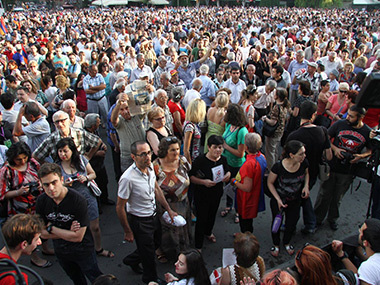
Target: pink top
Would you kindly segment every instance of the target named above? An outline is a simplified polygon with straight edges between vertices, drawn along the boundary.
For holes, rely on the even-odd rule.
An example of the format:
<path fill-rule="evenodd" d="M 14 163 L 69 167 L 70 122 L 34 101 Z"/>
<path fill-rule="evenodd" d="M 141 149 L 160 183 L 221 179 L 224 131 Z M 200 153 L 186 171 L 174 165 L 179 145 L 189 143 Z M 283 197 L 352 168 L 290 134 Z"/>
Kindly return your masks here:
<path fill-rule="evenodd" d="M 329 103 L 331 103 L 330 111 L 334 114 L 344 114 L 347 112 L 348 106 L 345 99 L 342 105 L 339 104 L 338 99 L 338 94 L 333 94 L 328 100 Z"/>

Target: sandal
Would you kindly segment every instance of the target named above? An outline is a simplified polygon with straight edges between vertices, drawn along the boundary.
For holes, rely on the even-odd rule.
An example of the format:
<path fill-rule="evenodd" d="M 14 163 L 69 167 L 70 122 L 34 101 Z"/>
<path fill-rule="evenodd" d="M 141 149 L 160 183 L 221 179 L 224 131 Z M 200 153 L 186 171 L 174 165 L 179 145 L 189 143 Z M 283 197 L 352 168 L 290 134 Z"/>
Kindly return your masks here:
<path fill-rule="evenodd" d="M 165 255 L 166 254 L 156 254 L 158 261 L 163 264 L 168 262 L 168 260 Z"/>
<path fill-rule="evenodd" d="M 206 236 L 207 240 L 213 243 L 216 243 L 216 238 L 214 234 L 209 235 L 211 236 Z"/>
<path fill-rule="evenodd" d="M 285 245 L 285 248 L 287 252 L 290 256 L 294 254 L 294 247 L 292 245 L 288 244 L 289 245 Z"/>
<path fill-rule="evenodd" d="M 279 247 L 277 246 L 272 246 L 270 250 L 272 252 L 270 252 L 273 257 L 278 257 L 279 255 Z"/>
<path fill-rule="evenodd" d="M 239 223 L 240 219 L 239 221 L 239 214 L 235 214 L 234 221 L 234 223 Z"/>
<path fill-rule="evenodd" d="M 226 207 L 223 211 L 222 210 L 220 214 L 222 218 L 223 217 L 227 216 L 230 211 L 231 211 L 231 207 Z"/>
<path fill-rule="evenodd" d="M 113 258 L 115 256 L 113 252 L 108 250 L 109 251 L 105 250 L 103 249 L 105 248 L 101 248 L 98 252 L 97 250 L 96 253 L 98 256 L 108 257 L 109 258 Z"/>

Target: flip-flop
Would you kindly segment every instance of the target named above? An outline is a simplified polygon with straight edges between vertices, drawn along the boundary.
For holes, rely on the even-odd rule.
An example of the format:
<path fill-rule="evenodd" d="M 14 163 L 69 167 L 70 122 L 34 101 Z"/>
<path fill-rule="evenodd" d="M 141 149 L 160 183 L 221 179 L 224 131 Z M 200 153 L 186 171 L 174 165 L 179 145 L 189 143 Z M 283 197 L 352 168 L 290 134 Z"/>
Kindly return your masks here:
<path fill-rule="evenodd" d="M 52 266 L 52 263 L 51 262 L 47 260 L 45 264 L 41 265 L 39 265 L 32 260 L 30 260 L 31 264 L 37 267 L 43 268 L 47 268 L 51 266 Z"/>
<path fill-rule="evenodd" d="M 156 255 L 159 262 L 163 264 L 168 262 L 168 260 L 164 254 L 158 254 Z"/>
<path fill-rule="evenodd" d="M 272 246 L 270 250 L 272 252 L 270 252 L 273 257 L 278 257 L 279 253 L 279 247 L 275 246 Z"/>
<path fill-rule="evenodd" d="M 287 244 L 289 245 L 285 245 L 285 248 L 288 254 L 291 256 L 294 254 L 294 249 L 293 245 Z"/>
<path fill-rule="evenodd" d="M 209 235 L 211 236 L 206 236 L 207 240 L 213 243 L 216 243 L 216 238 L 214 234 Z"/>
<path fill-rule="evenodd" d="M 108 253 L 106 254 L 103 253 L 107 250 L 103 250 L 105 249 L 103 248 L 98 251 L 96 251 L 96 254 L 99 256 L 101 256 L 109 258 L 112 258 L 116 255 L 113 252 L 108 250 Z"/>

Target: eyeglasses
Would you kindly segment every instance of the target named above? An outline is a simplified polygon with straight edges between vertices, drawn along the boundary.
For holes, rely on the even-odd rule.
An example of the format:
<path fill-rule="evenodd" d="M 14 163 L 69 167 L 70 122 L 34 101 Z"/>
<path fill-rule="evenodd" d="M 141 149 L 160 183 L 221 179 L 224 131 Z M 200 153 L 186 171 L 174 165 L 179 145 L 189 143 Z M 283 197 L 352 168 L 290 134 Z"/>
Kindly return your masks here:
<path fill-rule="evenodd" d="M 153 120 L 160 121 L 165 119 L 165 116 L 162 117 L 153 119 Z"/>
<path fill-rule="evenodd" d="M 152 152 L 150 151 L 146 152 L 144 152 L 139 154 L 135 154 L 135 156 L 145 158 L 148 156 L 151 156 L 152 154 Z"/>
<path fill-rule="evenodd" d="M 54 121 L 54 124 L 57 124 L 62 123 L 66 120 L 68 119 L 66 118 L 62 119 L 61 119 Z"/>
<path fill-rule="evenodd" d="M 339 90 L 339 92 L 343 93 L 347 93 L 349 91 L 343 90 Z"/>
<path fill-rule="evenodd" d="M 303 252 L 303 251 L 305 248 L 306 247 L 310 245 L 309 243 L 305 243 L 301 250 L 299 251 L 296 257 L 296 261 L 297 259 L 299 261 Z"/>

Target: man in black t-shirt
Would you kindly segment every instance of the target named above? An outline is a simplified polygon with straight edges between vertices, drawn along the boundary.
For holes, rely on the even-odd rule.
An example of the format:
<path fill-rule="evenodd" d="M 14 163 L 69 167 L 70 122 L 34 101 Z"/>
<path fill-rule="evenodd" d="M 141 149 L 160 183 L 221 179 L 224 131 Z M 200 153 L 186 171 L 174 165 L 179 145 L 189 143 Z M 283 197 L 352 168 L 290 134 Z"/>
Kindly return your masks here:
<path fill-rule="evenodd" d="M 288 136 L 287 141 L 296 140 L 300 141 L 305 144 L 306 157 L 309 163 L 309 190 L 311 190 L 316 182 L 319 171 L 319 164 L 321 161 L 323 152 L 328 161 L 332 159 L 332 153 L 331 146 L 327 131 L 324 127 L 319 127 L 313 124 L 314 119 L 316 118 L 317 110 L 317 105 L 313 102 L 309 101 L 305 101 L 300 108 L 301 123 L 300 128 L 293 132 Z M 315 232 L 316 224 L 316 219 L 310 197 L 302 200 L 304 227 L 301 232 L 306 234 Z"/>
<path fill-rule="evenodd" d="M 38 198 L 36 206 L 36 211 L 42 218 L 47 226 L 42 232 L 42 237 L 46 239 L 52 239 L 56 256 L 63 269 L 75 284 L 87 284 L 85 276 L 92 282 L 102 274 L 98 267 L 93 240 L 89 227 L 89 219 L 87 213 L 87 203 L 86 199 L 74 190 L 63 186 L 63 179 L 61 169 L 57 164 L 49 163 L 45 163 L 41 167 L 38 173 L 42 186 L 45 192 Z"/>
<path fill-rule="evenodd" d="M 331 145 L 334 155 L 330 165 L 331 169 L 329 179 L 321 184 L 321 185 L 314 208 L 317 220 L 317 224 L 321 224 L 326 216 L 332 230 L 338 230 L 337 221 L 339 217 L 339 207 L 343 197 L 353 180 L 355 171 L 355 165 L 358 161 L 371 155 L 370 142 L 369 134 L 371 130 L 367 125 L 362 122 L 366 112 L 364 108 L 358 107 L 355 105 L 348 110 L 347 119 L 336 122 L 329 128 L 328 133 L 332 143 Z M 367 150 L 361 153 L 366 146 Z"/>

